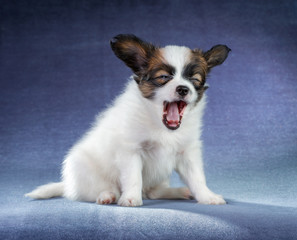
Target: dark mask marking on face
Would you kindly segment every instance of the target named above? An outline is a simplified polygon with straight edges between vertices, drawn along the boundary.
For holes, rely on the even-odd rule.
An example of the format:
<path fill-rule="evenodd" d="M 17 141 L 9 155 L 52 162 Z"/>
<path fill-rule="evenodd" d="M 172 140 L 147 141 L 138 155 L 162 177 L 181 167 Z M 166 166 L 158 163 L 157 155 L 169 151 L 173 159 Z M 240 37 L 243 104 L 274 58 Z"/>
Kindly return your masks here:
<path fill-rule="evenodd" d="M 175 68 L 173 67 L 168 64 L 166 64 L 160 52 L 158 51 L 157 50 L 150 60 L 148 66 L 147 72 L 141 76 L 135 76 L 134 79 L 138 82 L 139 86 L 139 88 L 141 91 L 144 97 L 149 98 L 153 98 L 156 88 L 162 87 L 163 86 L 171 80 L 172 80 L 175 73 Z"/>

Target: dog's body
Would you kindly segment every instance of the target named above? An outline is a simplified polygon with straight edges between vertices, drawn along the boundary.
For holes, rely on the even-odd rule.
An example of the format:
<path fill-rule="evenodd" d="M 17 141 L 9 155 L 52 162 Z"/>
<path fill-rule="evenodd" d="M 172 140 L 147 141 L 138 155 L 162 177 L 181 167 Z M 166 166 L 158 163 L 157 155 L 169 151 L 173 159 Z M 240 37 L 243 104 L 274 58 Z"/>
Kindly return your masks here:
<path fill-rule="evenodd" d="M 152 199 L 161 198 L 188 199 L 193 196 L 199 203 L 208 204 L 225 204 L 224 199 L 207 189 L 203 168 L 200 137 L 202 124 L 202 116 L 206 101 L 204 96 L 206 75 L 213 66 L 220 64 L 225 60 L 230 49 L 222 45 L 218 45 L 205 53 L 199 50 L 191 50 L 185 47 L 169 46 L 160 49 L 132 35 L 119 35 L 111 41 L 112 50 L 122 60 L 133 70 L 134 74 L 127 85 L 125 91 L 115 100 L 114 104 L 99 116 L 93 128 L 72 148 L 64 161 L 62 175 L 62 182 L 42 186 L 26 195 L 35 198 L 47 198 L 61 196 L 74 200 L 96 202 L 100 204 L 118 203 L 123 206 L 137 206 L 142 205 L 142 198 L 148 198 Z M 173 169 L 178 172 L 189 188 L 169 188 L 169 179 Z"/>

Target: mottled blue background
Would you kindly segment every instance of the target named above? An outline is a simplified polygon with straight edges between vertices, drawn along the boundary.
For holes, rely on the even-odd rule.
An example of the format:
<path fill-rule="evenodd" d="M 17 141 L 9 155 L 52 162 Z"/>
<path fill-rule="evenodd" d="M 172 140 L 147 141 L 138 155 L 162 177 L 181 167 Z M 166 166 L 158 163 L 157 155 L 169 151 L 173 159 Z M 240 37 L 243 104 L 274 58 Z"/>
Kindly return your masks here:
<path fill-rule="evenodd" d="M 18 1 L 0 0 L 0 185 L 0 239 L 9 239 L 211 239 L 297 239 L 297 27 L 297 2 L 293 0 L 279 1 L 252 0 L 170 1 L 36 1 Z M 191 201 L 146 200 L 141 208 L 125 208 L 74 202 L 64 199 L 34 201 L 24 198 L 23 194 L 48 181 L 58 181 L 61 163 L 68 150 L 91 125 L 97 113 L 105 108 L 122 90 L 131 72 L 123 63 L 114 56 L 109 46 L 109 39 L 120 33 L 132 33 L 148 41 L 164 46 L 169 44 L 182 45 L 207 50 L 217 44 L 227 44 L 232 50 L 225 63 L 212 71 L 208 81 L 210 87 L 207 91 L 208 99 L 203 136 L 206 175 L 211 189 L 225 196 L 229 204 L 224 206 L 203 206 Z M 175 173 L 172 178 L 172 185 L 182 185 Z"/>

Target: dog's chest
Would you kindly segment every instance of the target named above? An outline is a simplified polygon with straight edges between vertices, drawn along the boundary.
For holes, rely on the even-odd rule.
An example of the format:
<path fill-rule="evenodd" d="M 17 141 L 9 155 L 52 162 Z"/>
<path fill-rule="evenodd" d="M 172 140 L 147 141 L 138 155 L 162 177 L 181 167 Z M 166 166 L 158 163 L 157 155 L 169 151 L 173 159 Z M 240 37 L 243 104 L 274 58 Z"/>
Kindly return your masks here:
<path fill-rule="evenodd" d="M 177 158 L 179 154 L 176 147 L 163 145 L 159 142 L 147 141 L 142 143 L 141 154 L 143 165 L 143 185 L 147 187 L 154 186 L 167 179 L 170 175 L 176 166 Z"/>

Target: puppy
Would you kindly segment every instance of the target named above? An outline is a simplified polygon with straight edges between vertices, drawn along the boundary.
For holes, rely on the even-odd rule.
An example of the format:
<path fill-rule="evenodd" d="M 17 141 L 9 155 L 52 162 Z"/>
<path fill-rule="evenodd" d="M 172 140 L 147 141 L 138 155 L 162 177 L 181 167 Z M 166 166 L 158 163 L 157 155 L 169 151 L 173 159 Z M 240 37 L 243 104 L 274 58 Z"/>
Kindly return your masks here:
<path fill-rule="evenodd" d="M 163 48 L 159 48 L 132 35 L 118 35 L 109 42 L 113 51 L 134 73 L 127 85 L 124 92 L 115 100 L 114 105 L 99 115 L 92 129 L 70 150 L 63 163 L 62 176 L 62 181 L 41 186 L 26 195 L 32 198 L 41 199 L 63 196 L 72 200 L 95 202 L 99 204 L 109 204 L 116 203 L 122 206 L 139 206 L 143 204 L 142 198 L 155 199 L 188 199 L 194 197 L 200 204 L 226 204 L 225 200 L 221 196 L 214 193 L 207 187 L 203 169 L 201 133 L 203 111 L 206 104 L 206 97 L 204 93 L 207 88 L 205 84 L 207 75 L 214 66 L 222 64 L 227 57 L 230 50 L 226 45 L 217 45 L 205 52 L 198 49 L 193 50 L 182 46 L 167 46 Z M 170 188 L 169 183 L 169 178 L 174 169 L 189 188 Z"/>

